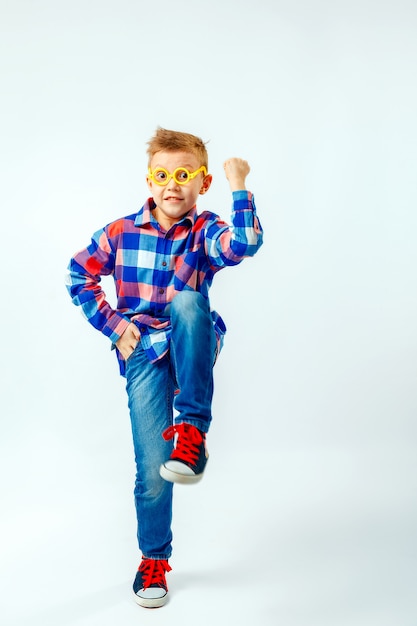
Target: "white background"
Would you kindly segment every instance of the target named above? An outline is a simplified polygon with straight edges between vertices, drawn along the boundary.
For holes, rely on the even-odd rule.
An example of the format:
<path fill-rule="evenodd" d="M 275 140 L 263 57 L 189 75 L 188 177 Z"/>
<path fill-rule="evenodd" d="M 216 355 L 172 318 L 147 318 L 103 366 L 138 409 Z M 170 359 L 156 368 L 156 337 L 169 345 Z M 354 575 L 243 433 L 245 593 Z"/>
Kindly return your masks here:
<path fill-rule="evenodd" d="M 8 626 L 70 626 L 228 623 L 295 626 L 414 626 L 417 622 L 416 388 L 417 16 L 415 0 L 212 0 L 208 2 L 116 0 L 0 0 L 1 91 L 1 313 L 2 341 L 0 470 L 1 492 L 1 621 Z M 141 207 L 145 198 L 146 143 L 158 125 L 197 134 L 207 141 L 214 184 L 198 205 L 229 217 L 230 196 L 221 165 L 230 156 L 246 157 L 253 168 L 248 179 L 265 232 L 265 244 L 256 257 L 218 275 L 212 291 L 212 304 L 225 318 L 230 332 L 216 369 L 215 419 L 209 438 L 210 462 L 203 482 L 197 488 L 176 488 L 173 571 L 168 578 L 172 598 L 165 608 L 152 613 L 134 605 L 129 590 L 138 563 L 132 490 L 134 467 L 124 386 L 108 341 L 84 321 L 66 293 L 63 276 L 71 254 L 87 244 L 94 230 Z"/>

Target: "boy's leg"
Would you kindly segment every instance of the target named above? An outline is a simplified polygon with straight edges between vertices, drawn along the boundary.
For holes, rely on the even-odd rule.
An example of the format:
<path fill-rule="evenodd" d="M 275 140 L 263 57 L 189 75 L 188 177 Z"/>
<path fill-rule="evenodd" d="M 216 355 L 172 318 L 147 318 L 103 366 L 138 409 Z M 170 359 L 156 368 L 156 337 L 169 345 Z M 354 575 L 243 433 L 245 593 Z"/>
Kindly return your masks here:
<path fill-rule="evenodd" d="M 150 363 L 140 344 L 126 363 L 126 379 L 136 464 L 135 502 L 138 522 L 138 541 L 140 550 L 146 558 L 167 560 L 171 556 L 172 485 L 163 480 L 159 473 L 159 465 L 172 453 L 172 442 L 165 441 L 160 434 L 172 424 L 174 384 L 169 358 L 164 358 L 154 363 Z"/>
<path fill-rule="evenodd" d="M 172 326 L 171 351 L 179 392 L 175 399 L 175 408 L 180 415 L 175 419 L 179 423 L 184 422 L 195 426 L 205 434 L 208 430 L 212 418 L 211 411 L 213 392 L 213 368 L 216 350 L 216 338 L 211 317 L 209 303 L 200 293 L 192 291 L 183 291 L 176 295 L 171 304 L 171 322 Z"/>
<path fill-rule="evenodd" d="M 213 392 L 213 368 L 216 351 L 216 339 L 208 302 L 199 292 L 185 291 L 179 293 L 171 302 L 171 322 L 172 326 L 171 347 L 171 355 L 179 392 L 175 399 L 175 408 L 179 414 L 175 419 L 175 426 L 164 432 L 164 438 L 169 440 L 177 435 L 175 449 L 168 460 L 160 466 L 160 474 L 167 482 L 194 483 L 201 479 L 208 457 L 205 445 L 205 437 L 211 422 L 211 408 Z"/>

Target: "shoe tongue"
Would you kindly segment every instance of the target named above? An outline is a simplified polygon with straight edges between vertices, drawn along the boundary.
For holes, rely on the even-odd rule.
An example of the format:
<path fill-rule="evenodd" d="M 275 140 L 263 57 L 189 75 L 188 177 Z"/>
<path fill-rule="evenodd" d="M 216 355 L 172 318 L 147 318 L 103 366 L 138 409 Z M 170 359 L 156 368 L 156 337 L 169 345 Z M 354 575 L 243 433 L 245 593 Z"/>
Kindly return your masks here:
<path fill-rule="evenodd" d="M 185 423 L 181 426 L 183 426 L 183 432 L 186 433 L 187 437 L 189 437 L 193 443 L 198 444 L 199 444 L 203 441 L 204 437 L 204 433 L 201 432 L 198 428 L 193 425 Z"/>

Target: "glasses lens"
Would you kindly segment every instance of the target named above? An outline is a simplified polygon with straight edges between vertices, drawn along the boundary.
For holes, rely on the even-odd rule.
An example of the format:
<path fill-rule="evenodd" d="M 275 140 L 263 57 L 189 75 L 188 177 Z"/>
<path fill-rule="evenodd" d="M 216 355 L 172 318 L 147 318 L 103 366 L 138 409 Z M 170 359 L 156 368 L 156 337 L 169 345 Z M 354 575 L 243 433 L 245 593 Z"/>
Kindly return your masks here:
<path fill-rule="evenodd" d="M 153 173 L 153 177 L 155 181 L 156 182 L 161 185 L 166 185 L 168 181 L 168 173 L 163 169 L 155 169 Z"/>
<path fill-rule="evenodd" d="M 174 173 L 174 177 L 175 181 L 179 184 L 183 184 L 187 183 L 190 177 L 190 174 L 187 169 L 183 168 L 177 168 Z"/>

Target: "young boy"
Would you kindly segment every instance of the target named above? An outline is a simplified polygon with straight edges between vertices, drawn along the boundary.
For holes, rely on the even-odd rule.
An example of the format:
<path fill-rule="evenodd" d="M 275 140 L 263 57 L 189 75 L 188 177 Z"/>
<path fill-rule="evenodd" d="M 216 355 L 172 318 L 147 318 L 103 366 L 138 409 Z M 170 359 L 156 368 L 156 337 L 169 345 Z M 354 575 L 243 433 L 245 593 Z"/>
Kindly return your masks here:
<path fill-rule="evenodd" d="M 211 420 L 211 407 L 213 391 L 213 366 L 221 347 L 226 328 L 219 314 L 210 311 L 208 292 L 215 273 L 222 268 L 240 263 L 243 258 L 254 255 L 262 243 L 262 230 L 256 215 L 252 194 L 245 188 L 245 180 L 250 168 L 246 161 L 234 157 L 223 164 L 233 197 L 232 226 L 208 211 L 197 214 L 196 203 L 198 196 L 207 192 L 212 184 L 205 143 L 194 135 L 159 128 L 148 143 L 149 168 L 146 180 L 151 196 L 138 213 L 116 220 L 94 234 L 90 245 L 76 254 L 70 261 L 67 286 L 74 303 L 81 306 L 89 322 L 109 338 L 116 350 L 121 374 L 125 376 L 137 471 L 134 491 L 138 525 L 138 541 L 142 559 L 133 586 L 136 602 L 143 607 L 159 607 L 166 603 L 168 591 L 165 574 L 170 571 L 172 503 L 173 483 L 191 484 L 201 479 L 208 458 L 205 441 Z M 110 306 L 100 285 L 100 276 L 110 274 L 114 277 L 117 299 L 117 309 Z"/>

